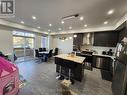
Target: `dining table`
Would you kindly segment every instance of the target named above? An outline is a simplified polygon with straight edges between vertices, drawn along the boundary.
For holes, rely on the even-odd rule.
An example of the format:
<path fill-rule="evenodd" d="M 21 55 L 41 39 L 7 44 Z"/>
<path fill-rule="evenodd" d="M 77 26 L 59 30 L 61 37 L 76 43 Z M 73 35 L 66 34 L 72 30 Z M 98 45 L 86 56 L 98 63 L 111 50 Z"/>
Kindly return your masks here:
<path fill-rule="evenodd" d="M 47 62 L 47 56 L 49 53 L 49 51 L 42 51 L 38 53 L 43 56 L 43 61 L 46 62 Z"/>
<path fill-rule="evenodd" d="M 48 54 L 50 52 L 48 51 L 43 51 L 39 52 L 39 54 Z"/>

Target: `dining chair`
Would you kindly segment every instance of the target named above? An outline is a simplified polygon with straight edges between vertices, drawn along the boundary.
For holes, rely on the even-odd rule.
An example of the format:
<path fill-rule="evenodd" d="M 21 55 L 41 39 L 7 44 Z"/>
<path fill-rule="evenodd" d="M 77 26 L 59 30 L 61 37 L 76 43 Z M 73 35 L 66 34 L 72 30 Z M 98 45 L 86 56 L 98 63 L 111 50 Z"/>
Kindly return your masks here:
<path fill-rule="evenodd" d="M 39 52 L 42 52 L 43 50 L 43 48 L 39 48 Z"/>
<path fill-rule="evenodd" d="M 42 48 L 43 51 L 46 51 L 46 48 Z"/>
<path fill-rule="evenodd" d="M 35 49 L 35 57 L 36 57 L 41 61 L 43 57 L 43 55 L 39 54 L 39 50 L 37 49 Z"/>
<path fill-rule="evenodd" d="M 51 49 L 48 54 L 45 54 L 45 61 L 46 61 L 52 57 L 52 55 L 53 49 Z"/>
<path fill-rule="evenodd" d="M 47 57 L 49 58 L 53 57 L 52 56 L 53 49 L 51 49 L 48 54 Z"/>
<path fill-rule="evenodd" d="M 54 52 L 54 56 L 58 55 L 58 50 L 60 49 L 56 48 L 55 48 Z"/>

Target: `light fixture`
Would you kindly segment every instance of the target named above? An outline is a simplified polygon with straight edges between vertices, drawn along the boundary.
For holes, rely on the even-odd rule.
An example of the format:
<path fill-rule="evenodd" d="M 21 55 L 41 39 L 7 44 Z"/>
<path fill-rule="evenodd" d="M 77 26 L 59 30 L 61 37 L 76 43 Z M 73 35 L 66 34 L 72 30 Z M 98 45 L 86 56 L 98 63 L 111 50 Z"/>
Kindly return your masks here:
<path fill-rule="evenodd" d="M 62 41 L 64 41 L 68 38 L 66 37 L 60 37 L 58 38 Z"/>
<path fill-rule="evenodd" d="M 36 27 L 40 29 L 40 26 Z"/>
<path fill-rule="evenodd" d="M 78 36 L 75 34 L 74 37 L 75 38 Z"/>
<path fill-rule="evenodd" d="M 69 39 L 72 39 L 72 37 L 69 37 Z"/>
<path fill-rule="evenodd" d="M 48 31 L 49 32 L 51 32 L 50 28 Z"/>
<path fill-rule="evenodd" d="M 108 11 L 107 14 L 110 15 L 114 13 L 114 9 L 112 9 Z"/>
<path fill-rule="evenodd" d="M 50 28 L 52 25 L 53 24 L 49 24 Z"/>
<path fill-rule="evenodd" d="M 70 25 L 69 29 L 71 30 L 72 28 Z"/>
<path fill-rule="evenodd" d="M 68 38 L 64 39 L 67 40 L 68 40 Z"/>
<path fill-rule="evenodd" d="M 62 20 L 66 20 L 75 18 L 79 16 L 79 14 L 73 14 L 75 15 L 71 15 L 64 17 L 62 17 Z"/>
<path fill-rule="evenodd" d="M 23 24 L 24 24 L 24 21 L 19 22 Z"/>
<path fill-rule="evenodd" d="M 87 24 L 85 24 L 84 27 L 87 27 Z"/>
<path fill-rule="evenodd" d="M 32 16 L 32 19 L 36 20 L 37 19 L 36 16 Z"/>
<path fill-rule="evenodd" d="M 108 21 L 105 21 L 104 23 L 105 25 L 108 24 Z"/>
<path fill-rule="evenodd" d="M 60 31 L 63 29 L 59 28 L 57 29 Z"/>
<path fill-rule="evenodd" d="M 83 19 L 84 21 L 84 17 L 82 15 L 79 19 L 82 21 Z"/>
<path fill-rule="evenodd" d="M 64 24 L 64 21 L 62 19 L 61 23 Z"/>

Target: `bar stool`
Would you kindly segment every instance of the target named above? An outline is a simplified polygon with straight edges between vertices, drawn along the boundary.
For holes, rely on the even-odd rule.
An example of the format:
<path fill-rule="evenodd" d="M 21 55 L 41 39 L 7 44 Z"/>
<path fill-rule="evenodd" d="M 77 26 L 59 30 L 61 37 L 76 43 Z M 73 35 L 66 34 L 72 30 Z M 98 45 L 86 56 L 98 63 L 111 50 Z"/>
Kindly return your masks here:
<path fill-rule="evenodd" d="M 62 67 L 64 66 L 63 61 L 63 59 L 59 58 L 55 58 L 55 65 L 56 63 L 58 67 L 59 65 L 58 77 L 57 75 L 56 79 L 60 79 L 61 80 L 65 78 L 62 76 Z"/>
<path fill-rule="evenodd" d="M 72 69 L 75 69 L 77 65 L 75 64 L 77 63 L 67 60 L 62 61 L 65 63 L 64 67 L 69 69 L 68 74 L 68 81 L 69 79 L 72 83 L 73 84 L 74 84 L 74 80 L 71 79 L 71 75 Z"/>

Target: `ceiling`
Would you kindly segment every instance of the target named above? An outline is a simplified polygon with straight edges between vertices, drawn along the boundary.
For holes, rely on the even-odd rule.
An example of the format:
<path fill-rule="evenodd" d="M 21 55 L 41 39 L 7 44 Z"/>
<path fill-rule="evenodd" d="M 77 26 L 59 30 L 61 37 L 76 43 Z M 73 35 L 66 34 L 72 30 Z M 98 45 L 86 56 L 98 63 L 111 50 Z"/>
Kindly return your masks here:
<path fill-rule="evenodd" d="M 6 20 L 14 22 L 19 23 L 22 21 L 26 22 L 23 24 L 26 25 L 37 28 L 36 27 L 41 26 L 40 30 L 47 31 L 48 31 L 49 28 L 51 31 L 52 32 L 61 32 L 57 29 L 60 28 L 65 31 L 69 30 L 69 26 L 72 26 L 72 29 L 75 30 L 87 28 L 93 28 L 106 26 L 110 26 L 115 25 L 122 16 L 124 16 L 127 11 L 127 0 L 16 0 L 16 13 L 14 18 L 10 18 L 6 19 Z M 78 20 L 80 19 L 78 18 L 68 20 L 66 20 L 64 24 L 61 24 L 61 18 L 70 15 L 77 14 L 77 13 L 81 16 L 85 17 L 83 21 Z M 114 9 L 115 10 L 114 14 L 110 15 L 107 15 L 107 13 L 110 9 Z M 106 25 L 103 24 L 105 20 L 110 22 Z M 34 19 L 33 21 L 32 16 L 36 16 L 37 18 L 35 21 Z M 84 23 L 88 25 L 88 27 L 84 27 Z M 50 22 L 53 26 L 51 27 L 49 26 Z"/>

